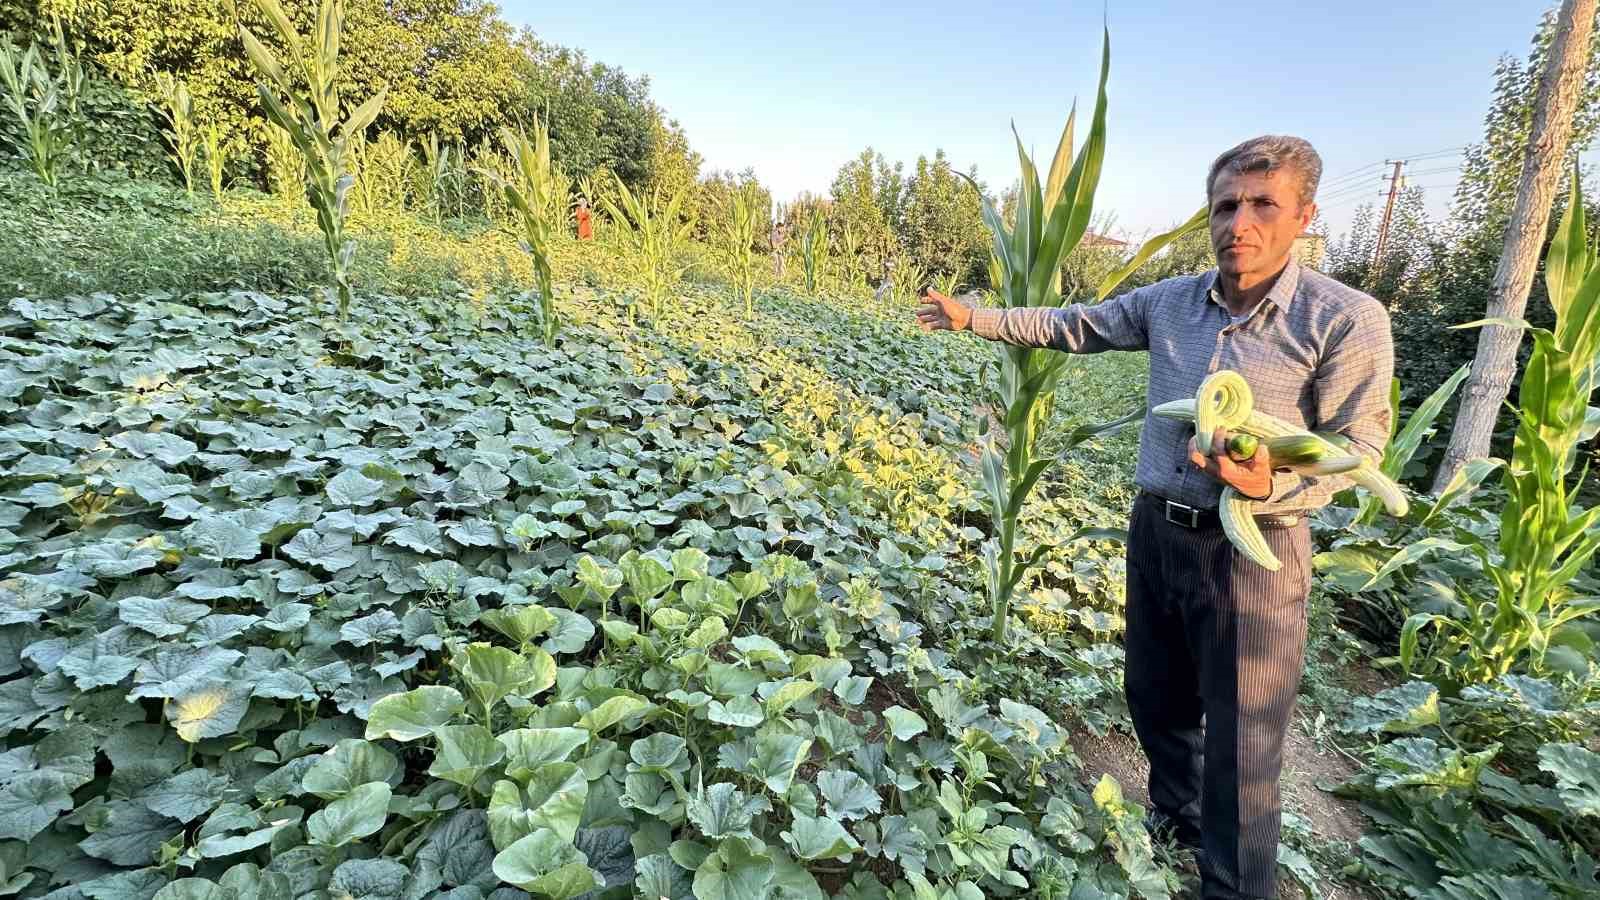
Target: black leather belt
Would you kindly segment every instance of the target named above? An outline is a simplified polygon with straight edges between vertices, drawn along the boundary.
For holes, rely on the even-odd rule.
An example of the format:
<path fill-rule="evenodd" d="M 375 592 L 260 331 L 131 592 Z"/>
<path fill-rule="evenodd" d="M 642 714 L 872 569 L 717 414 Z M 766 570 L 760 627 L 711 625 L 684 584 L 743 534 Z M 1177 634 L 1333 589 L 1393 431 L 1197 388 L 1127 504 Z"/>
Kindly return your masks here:
<path fill-rule="evenodd" d="M 1191 529 L 1220 527 L 1219 512 L 1214 508 L 1201 508 L 1177 502 L 1146 491 L 1139 495 L 1141 499 L 1155 504 L 1167 522 Z M 1261 528 L 1284 528 L 1293 527 L 1304 521 L 1304 516 L 1296 513 L 1258 515 L 1254 517 Z"/>

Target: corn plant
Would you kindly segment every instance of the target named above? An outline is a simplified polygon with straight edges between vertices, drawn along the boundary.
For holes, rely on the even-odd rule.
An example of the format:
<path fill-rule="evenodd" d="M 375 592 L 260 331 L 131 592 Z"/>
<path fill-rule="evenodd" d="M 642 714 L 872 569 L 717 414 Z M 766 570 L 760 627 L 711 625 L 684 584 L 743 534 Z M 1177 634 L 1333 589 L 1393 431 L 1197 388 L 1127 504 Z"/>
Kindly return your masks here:
<path fill-rule="evenodd" d="M 474 147 L 469 170 L 476 176 L 478 192 L 482 202 L 482 212 L 489 221 L 501 225 L 509 223 L 511 211 L 500 185 L 512 178 L 512 166 L 501 153 L 484 141 Z"/>
<path fill-rule="evenodd" d="M 58 185 L 61 166 L 69 155 L 76 137 L 75 124 L 78 102 L 86 76 L 81 63 L 66 41 L 59 20 L 52 20 L 54 47 L 61 71 L 52 77 L 37 45 L 33 44 L 20 53 L 7 37 L 0 41 L 0 83 L 5 89 L 5 104 L 19 124 L 22 135 L 16 149 L 43 182 L 53 189 Z"/>
<path fill-rule="evenodd" d="M 895 262 L 890 270 L 890 298 L 896 301 L 907 304 L 913 303 L 920 291 L 930 283 L 931 275 L 927 268 L 918 262 L 906 257 L 902 257 Z"/>
<path fill-rule="evenodd" d="M 408 191 L 415 175 L 415 159 L 409 146 L 390 130 L 383 130 L 374 141 L 366 141 L 354 136 L 350 143 L 351 170 L 355 176 L 354 194 L 357 207 L 368 215 L 405 209 Z"/>
<path fill-rule="evenodd" d="M 863 247 L 858 233 L 849 219 L 845 217 L 839 229 L 838 250 L 842 275 L 848 289 L 854 289 L 860 287 L 864 277 L 862 254 Z"/>
<path fill-rule="evenodd" d="M 1059 283 L 1061 261 L 1079 243 L 1087 229 L 1104 156 L 1106 89 L 1110 55 L 1108 33 L 1104 40 L 1098 93 L 1089 133 L 1075 159 L 1073 153 L 1075 112 L 1069 116 L 1044 185 L 1020 140 L 1015 139 L 1022 175 L 1013 229 L 988 197 L 982 197 L 983 218 L 993 237 L 991 282 L 1003 307 L 1058 306 L 1065 302 Z M 1016 545 L 1021 508 L 1054 457 L 1038 454 L 1039 431 L 1049 419 L 1058 386 L 1069 356 L 1055 351 L 997 345 L 998 379 L 996 403 L 1006 435 L 1003 448 L 991 435 L 982 454 L 981 470 L 996 534 L 983 548 L 987 589 L 992 607 L 991 635 L 996 642 L 1004 642 L 1012 597 L 1024 574 L 1054 547 L 1043 543 L 1024 559 Z M 1138 418 L 1137 413 L 1103 425 L 1076 429 L 1059 452 Z M 1184 227 L 1152 240 L 1170 242 L 1205 221 L 1197 216 Z M 1109 294 L 1119 280 L 1108 279 L 1098 290 L 1100 299 Z M 1081 529 L 1073 537 L 1096 534 L 1093 530 Z M 1146 257 L 1160 247 L 1149 247 Z"/>
<path fill-rule="evenodd" d="M 747 182 L 731 193 L 723 214 L 719 251 L 731 281 L 737 292 L 744 300 L 746 317 L 753 316 L 753 297 L 757 266 L 754 246 L 757 236 L 760 197 L 758 187 L 752 182 Z"/>
<path fill-rule="evenodd" d="M 643 198 L 632 193 L 620 179 L 614 177 L 615 197 L 607 197 L 604 202 L 608 213 L 615 222 L 632 224 L 634 249 L 642 269 L 641 273 L 646 297 L 656 318 L 661 318 L 666 297 L 673 291 L 687 267 L 678 260 L 693 230 L 694 222 L 680 214 L 689 186 L 685 185 L 663 202 L 659 188 L 653 191 L 648 203 Z M 629 306 L 629 320 L 633 320 L 633 308 Z"/>
<path fill-rule="evenodd" d="M 436 226 L 442 224 L 448 202 L 452 194 L 456 196 L 458 209 L 462 175 L 461 159 L 455 148 L 441 141 L 437 131 L 431 131 L 420 146 L 423 160 L 419 180 L 421 187 L 420 193 L 433 214 Z"/>
<path fill-rule="evenodd" d="M 349 148 L 375 119 L 383 106 L 386 90 L 382 90 L 355 108 L 341 121 L 339 50 L 343 19 L 343 0 L 320 0 L 311 47 L 298 33 L 277 0 L 254 0 L 256 8 L 268 18 L 288 52 L 295 74 L 287 72 L 277 56 L 241 23 L 240 33 L 247 55 L 263 81 L 257 81 L 257 90 L 269 121 L 286 133 L 304 164 L 306 196 L 316 213 L 335 279 L 340 319 L 346 319 L 353 298 L 349 274 L 355 246 L 345 233 L 349 191 L 355 178 Z"/>
<path fill-rule="evenodd" d="M 220 200 L 223 194 L 226 169 L 231 154 L 227 138 L 220 123 L 213 121 L 207 125 L 201 136 L 202 147 L 210 188 L 214 199 Z"/>
<path fill-rule="evenodd" d="M 548 130 L 535 117 L 532 127 L 532 140 L 526 133 L 502 128 L 502 140 L 511 160 L 510 176 L 490 171 L 510 209 L 515 212 L 520 228 L 521 246 L 531 256 L 538 284 L 542 333 L 546 344 L 553 344 L 556 324 L 550 257 L 554 238 L 565 226 L 568 183 L 551 161 Z"/>
<path fill-rule="evenodd" d="M 932 279 L 930 284 L 933 289 L 947 296 L 955 296 L 960 289 L 959 274 L 953 271 L 939 274 Z"/>
<path fill-rule="evenodd" d="M 274 194 L 287 200 L 291 200 L 304 195 L 306 179 L 306 164 L 289 133 L 275 124 L 268 122 L 266 126 L 266 141 L 265 146 L 268 184 Z"/>
<path fill-rule="evenodd" d="M 802 261 L 802 270 L 807 292 L 815 293 L 819 274 L 826 262 L 828 253 L 828 236 L 825 216 L 820 206 L 813 206 L 810 211 L 801 237 L 800 250 Z"/>
<path fill-rule="evenodd" d="M 157 86 L 162 102 L 160 112 L 167 123 L 166 135 L 177 167 L 186 190 L 192 197 L 194 186 L 194 175 L 202 144 L 202 133 L 194 114 L 194 103 L 186 85 L 182 80 L 163 73 L 157 76 Z"/>
<path fill-rule="evenodd" d="M 1411 616 L 1402 628 L 1399 657 L 1407 670 L 1422 674 L 1441 669 L 1456 682 L 1487 682 L 1524 663 L 1537 674 L 1548 670 L 1547 655 L 1554 646 L 1575 654 L 1585 670 L 1597 646 L 1576 621 L 1600 613 L 1600 599 L 1578 596 L 1568 585 L 1600 548 L 1600 507 L 1584 509 L 1575 504 L 1584 477 L 1567 482 L 1585 432 L 1597 353 L 1600 349 L 1600 269 L 1595 248 L 1588 244 L 1581 192 L 1575 171 L 1570 202 L 1545 259 L 1547 293 L 1555 312 L 1555 329 L 1535 328 L 1520 320 L 1492 319 L 1461 327 L 1497 324 L 1530 330 L 1534 345 L 1521 381 L 1516 431 L 1509 464 L 1502 469 L 1502 484 L 1508 497 L 1501 512 L 1497 554 L 1481 538 L 1467 533 L 1464 543 L 1479 557 L 1492 589 L 1483 594 L 1473 586 L 1464 587 L 1460 599 L 1467 612 L 1465 619 L 1422 611 Z M 1431 624 L 1437 633 L 1427 653 L 1419 657 L 1420 632 Z"/>

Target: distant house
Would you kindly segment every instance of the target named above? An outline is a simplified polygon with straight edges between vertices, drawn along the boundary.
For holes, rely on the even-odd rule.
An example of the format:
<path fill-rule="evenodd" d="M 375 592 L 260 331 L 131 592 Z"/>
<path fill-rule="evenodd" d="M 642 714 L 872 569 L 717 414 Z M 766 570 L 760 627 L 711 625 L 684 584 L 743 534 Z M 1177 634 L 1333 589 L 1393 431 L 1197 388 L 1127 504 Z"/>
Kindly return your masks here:
<path fill-rule="evenodd" d="M 1307 232 L 1303 232 L 1296 237 L 1292 246 L 1292 252 L 1301 265 L 1319 269 L 1324 259 L 1326 248 L 1326 236 Z"/>
<path fill-rule="evenodd" d="M 1120 251 L 1128 246 L 1127 242 L 1091 232 L 1085 232 L 1079 246 L 1086 248 L 1100 248 Z"/>

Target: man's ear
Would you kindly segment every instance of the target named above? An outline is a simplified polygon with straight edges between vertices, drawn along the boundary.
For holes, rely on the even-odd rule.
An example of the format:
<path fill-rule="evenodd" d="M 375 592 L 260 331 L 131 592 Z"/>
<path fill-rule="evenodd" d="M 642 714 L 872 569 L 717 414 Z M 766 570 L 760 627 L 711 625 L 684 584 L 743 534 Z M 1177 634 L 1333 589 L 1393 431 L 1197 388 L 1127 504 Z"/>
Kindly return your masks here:
<path fill-rule="evenodd" d="M 1303 204 L 1301 210 L 1301 232 L 1305 231 L 1314 218 L 1318 208 L 1316 202 L 1312 201 Z"/>

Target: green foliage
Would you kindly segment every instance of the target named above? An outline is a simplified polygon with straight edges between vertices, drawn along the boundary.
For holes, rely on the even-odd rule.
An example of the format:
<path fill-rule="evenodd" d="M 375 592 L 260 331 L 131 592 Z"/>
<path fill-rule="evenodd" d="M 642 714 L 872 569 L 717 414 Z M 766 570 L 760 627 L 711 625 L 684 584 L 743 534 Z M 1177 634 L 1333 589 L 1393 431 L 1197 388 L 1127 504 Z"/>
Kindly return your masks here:
<path fill-rule="evenodd" d="M 227 170 L 232 154 L 231 140 L 225 133 L 221 124 L 213 121 L 207 124 L 201 133 L 200 140 L 210 189 L 214 200 L 220 201 L 225 190 Z"/>
<path fill-rule="evenodd" d="M 913 264 L 933 274 L 949 274 L 966 283 L 976 283 L 986 272 L 989 242 L 981 209 L 981 185 L 975 194 L 952 169 L 942 150 L 937 150 L 932 160 L 919 156 L 914 172 L 907 182 L 898 232 L 900 244 Z M 977 172 L 975 167 L 966 174 L 966 180 L 977 182 Z"/>
<path fill-rule="evenodd" d="M 1464 541 L 1480 561 L 1493 590 L 1464 586 L 1465 620 L 1435 613 L 1417 613 L 1408 620 L 1401 634 L 1400 657 L 1409 670 L 1426 674 L 1442 668 L 1450 679 L 1461 682 L 1487 681 L 1523 664 L 1538 673 L 1549 670 L 1551 649 L 1563 650 L 1555 660 L 1592 657 L 1595 641 L 1577 624 L 1600 611 L 1600 603 L 1573 590 L 1569 584 L 1600 548 L 1600 508 L 1584 509 L 1575 505 L 1578 486 L 1567 479 L 1589 418 L 1588 401 L 1595 383 L 1595 364 L 1600 341 L 1600 269 L 1588 240 L 1577 177 L 1574 173 L 1571 202 L 1545 259 L 1545 281 L 1555 313 L 1555 329 L 1531 328 L 1534 344 L 1519 393 L 1518 423 L 1511 458 L 1501 477 L 1507 500 L 1501 512 L 1497 547 L 1473 535 Z M 1418 656 L 1422 630 L 1432 625 L 1437 636 L 1425 654 Z"/>
<path fill-rule="evenodd" d="M 558 230 L 564 229 L 567 219 L 568 181 L 551 162 L 548 132 L 536 118 L 532 124 L 533 136 L 531 140 L 526 133 L 504 130 L 502 139 L 511 160 L 511 176 L 499 184 L 508 204 L 516 214 L 521 227 L 522 246 L 532 257 L 539 292 L 541 325 L 546 343 L 553 344 L 557 323 L 550 259 L 553 240 Z"/>
<path fill-rule="evenodd" d="M 721 227 L 718 234 L 719 250 L 731 283 L 739 297 L 743 299 L 747 316 L 754 316 L 753 298 L 757 268 L 755 244 L 760 233 L 759 222 L 762 211 L 760 186 L 753 181 L 746 181 L 730 193 L 721 210 Z"/>
<path fill-rule="evenodd" d="M 868 147 L 861 155 L 842 166 L 831 186 L 832 209 L 840 231 L 849 230 L 854 237 L 863 268 L 870 279 L 886 273 L 889 263 L 899 252 L 898 232 L 902 211 L 905 180 L 899 162 L 891 167 L 881 154 Z"/>
<path fill-rule="evenodd" d="M 683 218 L 683 207 L 689 188 L 683 187 L 663 201 L 660 189 L 653 190 L 647 201 L 642 195 L 636 196 L 621 179 L 615 180 L 616 198 L 605 198 L 606 209 L 614 222 L 631 224 L 633 247 L 638 256 L 639 275 L 653 316 L 659 320 L 664 314 L 666 298 L 674 290 L 686 268 L 679 260 L 693 227 L 693 221 Z M 628 315 L 633 316 L 633 307 L 630 303 Z"/>
<path fill-rule="evenodd" d="M 804 221 L 800 242 L 803 275 L 807 293 L 816 293 L 819 276 L 826 264 L 828 256 L 828 223 L 824 210 L 818 205 L 811 208 Z"/>
<path fill-rule="evenodd" d="M 1075 159 L 1072 152 L 1075 113 L 1068 118 L 1046 181 L 1041 186 L 1035 166 L 1017 137 L 1022 179 L 1014 227 L 1008 226 L 988 198 L 983 199 L 984 217 L 993 236 L 991 279 L 1003 307 L 1058 306 L 1064 301 L 1059 283 L 1061 262 L 1086 234 L 1104 154 L 1105 132 L 1105 82 L 1109 72 L 1109 33 L 1104 39 L 1100 84 L 1089 135 Z M 1018 522 L 1024 504 L 1053 458 L 1039 453 L 1038 439 L 1054 405 L 1056 388 L 1070 357 L 1061 353 L 1000 346 L 998 389 L 994 404 L 1005 432 L 1005 444 L 991 437 L 984 448 L 980 465 L 990 513 L 998 533 L 984 545 L 985 578 L 992 609 L 992 640 L 999 645 L 1005 640 L 1013 595 L 1024 574 L 1044 556 L 1045 546 L 1023 559 L 1017 553 Z M 1103 425 L 1079 429 L 1065 449 L 1134 420 L 1136 414 Z M 1114 284 L 1101 285 L 1103 296 Z M 1177 232 L 1162 237 L 1171 241 Z"/>
<path fill-rule="evenodd" d="M 16 150 L 43 182 L 53 188 L 57 186 L 61 169 L 76 141 L 75 117 L 85 80 L 84 68 L 67 43 L 59 21 L 52 21 L 52 30 L 58 73 L 51 75 L 38 44 L 32 44 L 24 51 L 18 51 L 7 35 L 0 36 L 0 85 L 5 91 L 3 100 L 21 130 L 21 138 L 16 144 Z"/>
<path fill-rule="evenodd" d="M 203 138 L 201 128 L 195 117 L 194 103 L 186 85 L 179 79 L 164 77 L 157 82 L 163 104 L 160 111 L 168 124 L 166 136 L 182 182 L 187 192 L 192 194 L 195 171 L 204 141 L 209 149 L 214 142 L 220 156 L 220 140 L 210 131 Z M 213 170 L 220 172 L 221 161 L 212 163 Z M 214 185 L 220 182 L 220 173 L 212 176 Z M 220 195 L 220 189 L 214 189 L 214 194 Z"/>
<path fill-rule="evenodd" d="M 362 137 L 352 140 L 349 148 L 350 170 L 354 177 L 352 188 L 355 209 L 369 216 L 376 216 L 408 208 L 417 172 L 416 158 L 409 145 L 393 132 L 383 129 L 375 140 L 367 141 Z"/>
<path fill-rule="evenodd" d="M 381 89 L 342 119 L 339 62 L 344 0 L 320 0 L 313 46 L 308 48 L 276 0 L 254 0 L 259 10 L 269 18 L 288 52 L 295 74 L 291 77 L 274 54 L 241 24 L 240 36 L 259 77 L 257 92 L 270 120 L 290 138 L 304 166 L 306 196 L 317 215 L 336 286 L 340 319 L 347 318 L 352 296 L 349 266 L 356 246 L 345 234 L 349 190 L 354 182 L 352 148 L 381 110 L 386 92 Z M 303 79 L 306 88 L 300 88 L 297 79 Z"/>
<path fill-rule="evenodd" d="M 661 136 L 656 132 L 660 115 L 650 98 L 646 78 L 629 75 L 618 68 L 589 60 L 582 51 L 524 38 L 519 73 L 524 83 L 526 109 L 537 110 L 550 129 L 553 159 L 562 170 L 576 177 L 601 177 L 602 171 L 611 173 L 638 191 L 650 184 L 660 160 L 655 154 Z M 587 194 L 593 206 L 600 206 L 600 197 Z"/>

